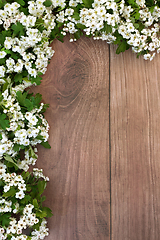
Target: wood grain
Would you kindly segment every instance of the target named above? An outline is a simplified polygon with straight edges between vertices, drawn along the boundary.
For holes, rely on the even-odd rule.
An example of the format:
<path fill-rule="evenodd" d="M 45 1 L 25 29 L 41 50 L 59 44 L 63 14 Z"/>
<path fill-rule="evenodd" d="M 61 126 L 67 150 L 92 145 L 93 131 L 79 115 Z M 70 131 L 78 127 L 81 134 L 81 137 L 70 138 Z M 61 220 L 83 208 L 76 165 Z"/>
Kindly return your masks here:
<path fill-rule="evenodd" d="M 39 92 L 43 95 L 43 99 L 46 103 L 50 103 L 50 107 L 47 111 L 45 115 L 49 122 L 50 126 L 50 137 L 49 141 L 52 147 L 49 151 L 39 146 L 39 156 L 37 166 L 44 169 L 44 173 L 49 176 L 50 180 L 46 192 L 47 199 L 46 204 L 52 209 L 54 216 L 49 221 L 50 234 L 45 240 L 88 240 L 92 239 L 99 240 L 110 240 L 110 173 L 109 150 L 109 48 L 106 42 L 98 42 L 83 37 L 75 43 L 69 43 L 68 38 L 62 43 L 55 40 L 52 45 L 56 52 L 43 79 L 41 86 L 31 89 L 35 92 Z"/>
<path fill-rule="evenodd" d="M 138 59 L 130 50 L 118 56 L 115 53 L 115 47 L 111 46 L 111 53 L 110 78 L 111 84 L 110 97 L 111 145 L 111 192 L 112 236 L 112 240 L 160 240 L 160 179 L 159 175 L 160 171 L 160 163 L 159 159 L 160 153 L 160 133 L 159 129 L 160 107 L 160 69 L 159 67 L 160 57 L 158 56 L 151 62 L 143 60 L 142 58 Z"/>

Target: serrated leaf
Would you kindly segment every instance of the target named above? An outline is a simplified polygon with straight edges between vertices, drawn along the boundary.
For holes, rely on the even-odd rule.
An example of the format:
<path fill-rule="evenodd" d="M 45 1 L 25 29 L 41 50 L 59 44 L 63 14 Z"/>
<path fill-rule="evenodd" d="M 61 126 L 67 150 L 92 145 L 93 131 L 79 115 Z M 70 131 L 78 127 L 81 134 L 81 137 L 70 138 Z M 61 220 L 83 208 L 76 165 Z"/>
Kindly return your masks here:
<path fill-rule="evenodd" d="M 32 77 L 30 77 L 31 83 L 36 83 L 36 85 L 40 85 L 41 83 L 42 77 L 37 76 L 36 78 Z"/>
<path fill-rule="evenodd" d="M 47 212 L 45 210 L 41 211 L 40 210 L 36 212 L 36 216 L 42 218 L 48 217 L 47 216 Z"/>
<path fill-rule="evenodd" d="M 27 107 L 27 110 L 30 111 L 33 109 L 33 103 L 28 99 L 25 100 L 25 105 L 23 106 Z"/>
<path fill-rule="evenodd" d="M 22 106 L 26 107 L 28 111 L 31 111 L 33 108 L 33 104 L 30 100 L 26 98 L 28 93 L 29 92 L 26 92 L 22 93 L 21 91 L 17 91 L 16 96 L 17 94 L 17 99 L 21 106 Z"/>
<path fill-rule="evenodd" d="M 42 99 L 42 95 L 38 93 L 37 93 L 34 98 L 33 96 L 29 99 L 32 101 L 33 105 L 39 107 L 40 103 Z"/>
<path fill-rule="evenodd" d="M 41 145 L 46 148 L 48 149 L 52 148 L 51 147 L 48 142 L 47 140 L 46 142 L 42 142 Z"/>
<path fill-rule="evenodd" d="M 122 52 L 123 52 L 129 48 L 129 45 L 124 41 L 122 41 L 118 46 L 118 48 L 116 50 L 116 54 L 118 54 Z"/>
<path fill-rule="evenodd" d="M 6 120 L 6 115 L 4 114 L 0 114 L 0 126 L 3 130 L 7 130 L 5 129 L 10 127 L 9 122 L 9 120 Z"/>
<path fill-rule="evenodd" d="M 47 214 L 48 215 L 45 217 L 49 218 L 47 217 L 52 217 L 53 216 L 52 211 L 51 209 L 47 207 L 43 207 L 42 210 L 43 212 L 44 210 Z"/>
<path fill-rule="evenodd" d="M 20 105 L 24 106 L 25 105 L 26 95 L 27 97 L 27 92 L 24 92 L 23 95 L 21 91 L 17 91 L 16 96 L 17 94 L 17 99 L 20 104 Z"/>

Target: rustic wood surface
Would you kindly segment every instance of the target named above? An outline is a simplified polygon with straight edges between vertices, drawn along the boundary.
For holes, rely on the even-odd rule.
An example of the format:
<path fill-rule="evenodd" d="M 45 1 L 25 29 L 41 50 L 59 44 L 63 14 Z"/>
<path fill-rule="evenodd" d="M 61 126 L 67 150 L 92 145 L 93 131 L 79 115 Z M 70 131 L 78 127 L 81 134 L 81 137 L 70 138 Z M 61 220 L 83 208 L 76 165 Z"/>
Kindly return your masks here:
<path fill-rule="evenodd" d="M 159 68 L 160 58 L 158 54 L 152 62 L 143 60 L 142 58 L 138 59 L 130 50 L 118 56 L 115 53 L 115 47 L 111 46 L 110 63 L 110 101 L 111 157 L 111 189 L 112 239 L 117 240 L 160 240 L 160 176 L 160 132 L 159 128 L 160 108 L 160 66 Z"/>
<path fill-rule="evenodd" d="M 106 42 L 96 41 L 83 37 L 75 43 L 69 43 L 67 36 L 63 44 L 55 39 L 52 45 L 55 52 L 47 71 L 40 86 L 32 89 L 32 91 L 42 93 L 44 102 L 51 104 L 45 115 L 50 125 L 50 137 L 51 151 L 39 146 L 39 156 L 37 166 L 44 169 L 44 173 L 49 176 L 50 180 L 46 192 L 47 199 L 46 204 L 52 209 L 54 216 L 47 221 L 51 233 L 45 240 L 156 240 L 160 240 L 160 180 L 159 176 L 160 170 L 160 132 L 159 128 L 160 108 L 160 83 L 159 79 L 160 73 L 159 63 L 160 58 L 158 55 L 151 63 L 138 58 L 129 50 L 121 55 L 116 55 L 114 46 L 108 46 Z"/>
<path fill-rule="evenodd" d="M 58 41 L 54 41 L 52 45 L 55 52 L 47 71 L 40 86 L 32 90 L 42 93 L 44 101 L 50 104 L 50 108 L 45 115 L 51 127 L 50 132 L 50 138 L 51 150 L 44 150 L 44 148 L 39 148 L 39 152 L 38 167 L 42 167 L 50 179 L 46 193 L 47 198 L 46 205 L 52 209 L 54 215 L 49 221 L 50 234 L 45 240 L 70 240 L 74 239 L 81 240 L 97 239 L 110 240 L 110 172 L 109 149 L 109 46 L 104 42 L 99 43 L 90 39 L 83 38 L 75 43 L 70 43 L 66 37 L 64 44 Z"/>

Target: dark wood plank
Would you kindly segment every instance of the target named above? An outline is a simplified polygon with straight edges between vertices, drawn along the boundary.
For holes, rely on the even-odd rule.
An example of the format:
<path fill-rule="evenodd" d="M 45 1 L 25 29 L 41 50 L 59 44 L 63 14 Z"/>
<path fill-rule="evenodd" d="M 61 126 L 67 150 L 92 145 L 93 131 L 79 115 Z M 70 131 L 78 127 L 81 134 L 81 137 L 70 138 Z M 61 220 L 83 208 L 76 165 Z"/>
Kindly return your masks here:
<path fill-rule="evenodd" d="M 62 43 L 55 40 L 52 45 L 56 52 L 52 59 L 47 72 L 40 87 L 32 88 L 33 91 L 42 93 L 45 102 L 50 103 L 50 107 L 45 115 L 50 124 L 50 137 L 49 141 L 52 147 L 51 150 L 45 150 L 39 146 L 39 156 L 37 166 L 44 169 L 44 173 L 48 175 L 50 179 L 46 193 L 47 199 L 46 204 L 52 209 L 54 216 L 49 220 L 50 236 L 45 240 L 88 240 L 93 239 L 110 240 L 110 175 L 109 152 L 109 49 L 107 43 L 103 42 L 98 42 L 83 37 L 75 43 L 69 43 L 68 38 Z"/>
<path fill-rule="evenodd" d="M 118 56 L 115 53 L 115 47 L 111 46 L 111 51 L 111 180 L 112 192 L 111 196 L 112 216 L 112 239 L 117 240 L 159 240 L 160 238 L 160 176 L 160 132 L 159 128 L 160 110 L 160 67 L 159 69 L 160 56 L 157 56 L 152 62 L 143 60 L 142 58 L 138 59 L 130 50 Z"/>

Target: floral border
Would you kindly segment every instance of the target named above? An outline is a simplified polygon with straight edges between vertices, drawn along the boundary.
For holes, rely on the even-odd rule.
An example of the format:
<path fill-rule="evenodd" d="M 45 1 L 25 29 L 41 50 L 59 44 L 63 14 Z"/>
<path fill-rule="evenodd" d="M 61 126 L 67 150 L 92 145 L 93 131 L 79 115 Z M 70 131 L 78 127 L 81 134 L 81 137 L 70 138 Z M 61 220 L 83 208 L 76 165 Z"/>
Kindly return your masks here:
<path fill-rule="evenodd" d="M 49 61 L 54 54 L 54 50 L 50 47 L 50 43 L 56 38 L 61 41 L 66 34 L 70 33 L 70 42 L 75 41 L 80 38 L 83 34 L 96 40 L 100 39 L 118 45 L 116 52 L 118 54 L 130 48 L 139 56 L 142 54 L 145 60 L 154 58 L 156 51 L 158 54 L 160 50 L 159 29 L 160 7 L 160 1 L 154 0 L 41 0 L 25 1 L 23 0 L 0 0 L 0 113 L 0 190 L 1 194 L 0 199 L 0 239 L 23 240 L 21 239 L 34 240 L 43 239 L 49 235 L 47 225 L 46 218 L 52 216 L 51 210 L 43 205 L 45 198 L 43 193 L 49 178 L 44 176 L 42 169 L 33 168 L 33 172 L 29 171 L 30 165 L 35 165 L 38 157 L 36 145 L 40 144 L 47 148 L 51 148 L 48 142 L 49 134 L 49 125 L 43 114 L 50 105 L 42 103 L 42 96 L 38 92 L 35 96 L 26 89 L 33 85 L 39 85 L 42 79 L 41 75 L 45 74 Z"/>

